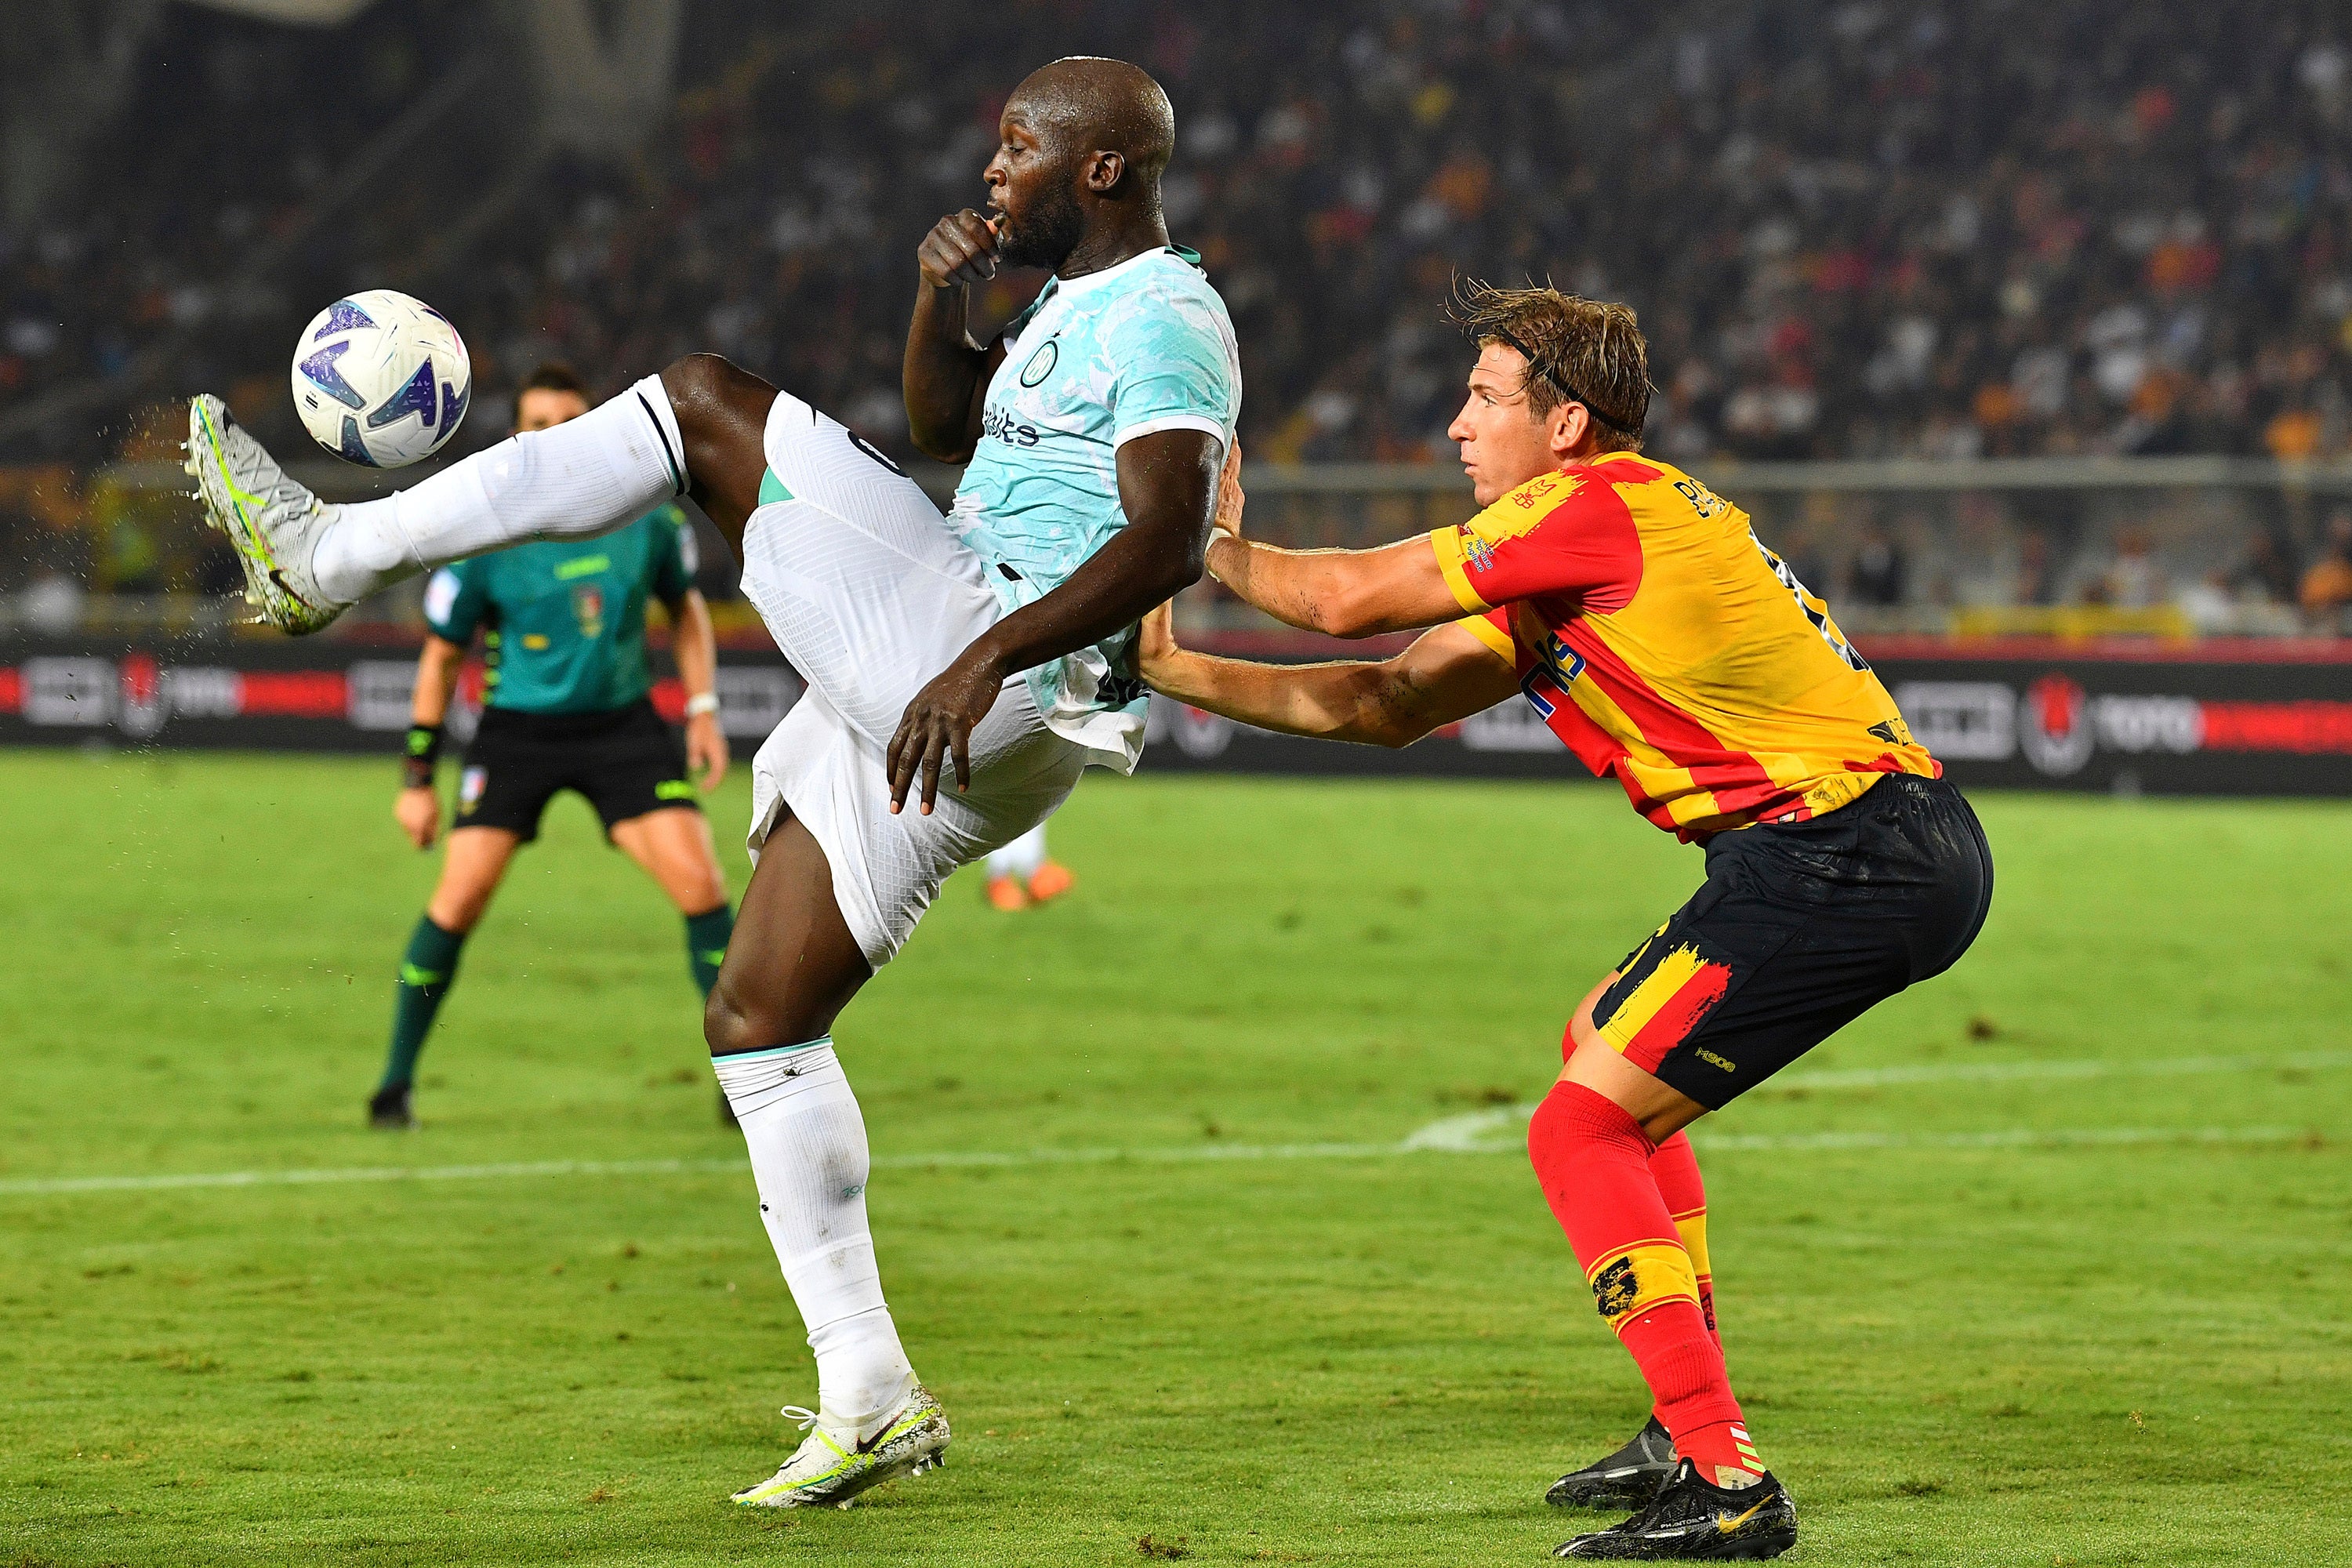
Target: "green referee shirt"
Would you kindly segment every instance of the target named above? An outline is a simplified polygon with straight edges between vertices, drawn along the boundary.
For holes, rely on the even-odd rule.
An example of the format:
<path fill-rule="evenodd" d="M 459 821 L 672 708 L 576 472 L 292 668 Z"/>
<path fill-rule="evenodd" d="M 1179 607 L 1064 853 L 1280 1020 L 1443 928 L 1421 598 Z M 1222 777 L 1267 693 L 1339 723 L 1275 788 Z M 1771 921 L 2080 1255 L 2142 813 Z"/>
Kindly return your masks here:
<path fill-rule="evenodd" d="M 488 666 L 485 700 L 488 706 L 530 713 L 574 714 L 625 709 L 646 696 L 651 684 L 645 638 L 648 594 L 673 606 L 689 591 L 696 568 L 696 547 L 690 521 L 676 505 L 665 505 L 611 534 L 583 541 L 540 541 L 461 562 L 436 572 L 427 584 L 424 613 L 433 633 L 462 647 L 482 629 Z"/>

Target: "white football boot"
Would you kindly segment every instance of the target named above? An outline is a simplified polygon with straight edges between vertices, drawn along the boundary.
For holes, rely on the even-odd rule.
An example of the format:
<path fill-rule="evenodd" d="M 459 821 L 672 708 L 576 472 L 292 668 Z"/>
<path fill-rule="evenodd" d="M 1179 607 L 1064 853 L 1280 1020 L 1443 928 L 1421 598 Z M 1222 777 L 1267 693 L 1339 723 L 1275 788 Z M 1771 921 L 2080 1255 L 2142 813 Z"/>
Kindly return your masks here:
<path fill-rule="evenodd" d="M 332 622 L 348 605 L 332 600 L 318 585 L 310 569 L 318 537 L 332 521 L 335 510 L 286 474 L 278 463 L 231 418 L 219 397 L 202 394 L 190 401 L 185 470 L 194 479 L 211 525 L 226 534 L 236 550 L 247 579 L 246 599 L 259 611 L 258 618 L 297 637 L 317 631 Z"/>
<path fill-rule="evenodd" d="M 744 1506 L 780 1507 L 835 1506 L 846 1510 L 857 1495 L 882 1482 L 942 1467 L 951 1434 L 942 1408 L 920 1384 L 910 1383 L 908 1394 L 861 1439 L 856 1428 L 829 1430 L 820 1413 L 789 1405 L 782 1413 L 796 1418 L 808 1435 L 790 1459 L 768 1480 L 733 1494 L 732 1501 Z"/>

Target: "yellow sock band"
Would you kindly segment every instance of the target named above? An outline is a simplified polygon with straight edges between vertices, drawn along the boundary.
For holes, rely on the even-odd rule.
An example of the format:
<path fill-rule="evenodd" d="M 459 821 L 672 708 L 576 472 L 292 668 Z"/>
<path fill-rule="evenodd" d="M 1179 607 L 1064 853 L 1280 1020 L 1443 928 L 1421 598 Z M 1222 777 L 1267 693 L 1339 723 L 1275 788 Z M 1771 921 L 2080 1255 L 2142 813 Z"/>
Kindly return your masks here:
<path fill-rule="evenodd" d="M 1629 1319 L 1661 1303 L 1676 1299 L 1697 1302 L 1696 1279 L 1690 1254 L 1678 1243 L 1645 1241 L 1606 1256 L 1587 1272 L 1600 1313 L 1614 1329 Z"/>

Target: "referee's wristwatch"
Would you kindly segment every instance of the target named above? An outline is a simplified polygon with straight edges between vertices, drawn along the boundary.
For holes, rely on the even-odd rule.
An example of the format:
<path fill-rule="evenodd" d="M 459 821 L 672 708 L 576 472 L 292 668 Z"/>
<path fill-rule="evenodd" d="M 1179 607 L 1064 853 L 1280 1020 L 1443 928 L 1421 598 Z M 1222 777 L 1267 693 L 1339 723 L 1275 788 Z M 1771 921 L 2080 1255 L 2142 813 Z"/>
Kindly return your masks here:
<path fill-rule="evenodd" d="M 691 697 L 686 701 L 684 712 L 688 718 L 704 715 L 715 715 L 719 710 L 719 700 L 715 692 L 704 692 Z"/>

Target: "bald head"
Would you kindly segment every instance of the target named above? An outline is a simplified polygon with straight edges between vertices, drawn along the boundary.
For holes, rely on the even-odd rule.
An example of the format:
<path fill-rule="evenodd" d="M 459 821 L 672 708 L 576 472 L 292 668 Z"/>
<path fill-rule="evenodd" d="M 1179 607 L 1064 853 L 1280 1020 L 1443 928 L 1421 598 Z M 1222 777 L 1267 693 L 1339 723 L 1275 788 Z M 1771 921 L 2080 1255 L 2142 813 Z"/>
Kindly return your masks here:
<path fill-rule="evenodd" d="M 1156 207 L 1156 184 L 1174 149 L 1174 115 L 1166 93 L 1150 74 L 1128 62 L 1098 57 L 1070 57 L 1051 63 L 1030 74 L 1014 91 L 1005 111 L 1024 114 L 1059 152 L 1080 153 L 1100 152 L 1118 153 L 1142 192 L 1152 192 Z"/>

